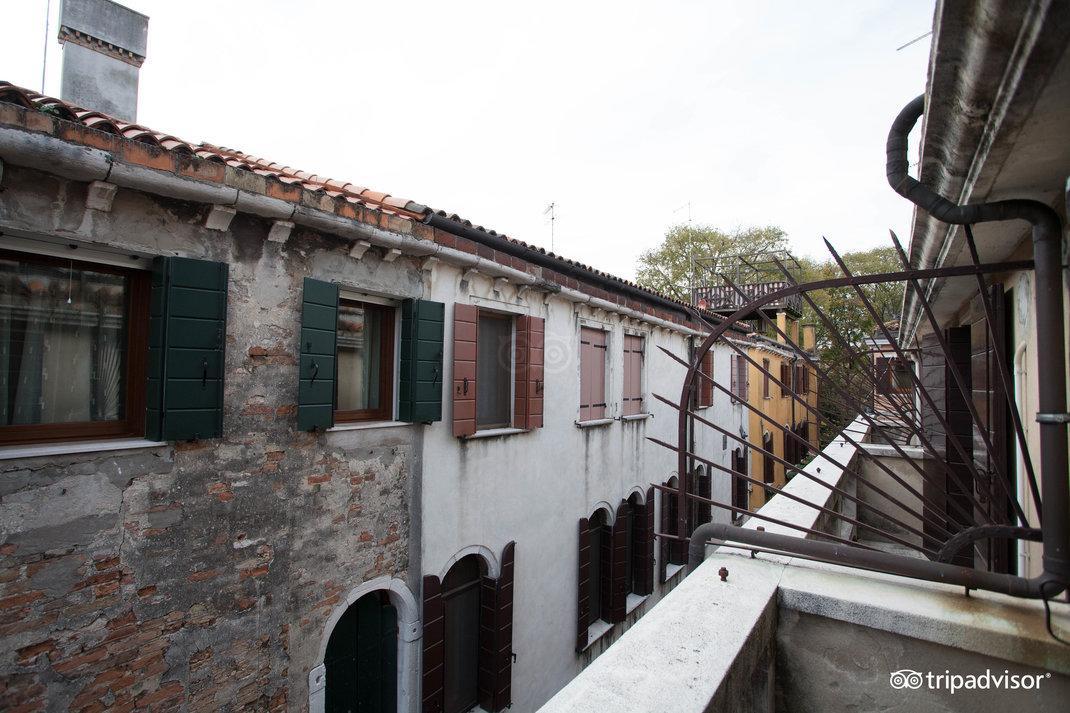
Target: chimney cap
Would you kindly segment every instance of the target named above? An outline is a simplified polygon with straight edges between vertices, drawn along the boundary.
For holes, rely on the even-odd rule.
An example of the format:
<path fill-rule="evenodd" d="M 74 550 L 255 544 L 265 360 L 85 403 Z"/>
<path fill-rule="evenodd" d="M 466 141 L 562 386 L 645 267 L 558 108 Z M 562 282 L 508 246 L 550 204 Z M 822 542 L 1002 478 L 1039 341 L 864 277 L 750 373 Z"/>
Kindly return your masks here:
<path fill-rule="evenodd" d="M 60 39 L 63 40 L 63 28 L 79 32 L 128 51 L 142 58 L 146 57 L 149 17 L 109 0 L 63 0 L 60 15 Z"/>

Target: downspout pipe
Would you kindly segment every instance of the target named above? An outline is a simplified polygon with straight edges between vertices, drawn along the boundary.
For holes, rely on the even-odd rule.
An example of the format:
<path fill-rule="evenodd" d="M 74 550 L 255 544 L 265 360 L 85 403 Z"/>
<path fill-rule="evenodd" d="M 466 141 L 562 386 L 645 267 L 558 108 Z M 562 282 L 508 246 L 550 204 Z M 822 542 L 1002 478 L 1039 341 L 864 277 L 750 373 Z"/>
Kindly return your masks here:
<path fill-rule="evenodd" d="M 535 249 L 515 243 L 503 237 L 464 224 L 434 212 L 430 212 L 425 224 L 459 237 L 463 237 L 504 253 L 614 292 L 623 293 L 643 302 L 655 304 L 685 318 L 690 318 L 689 314 L 683 305 L 677 303 L 619 281 L 606 278 Z"/>
<path fill-rule="evenodd" d="M 1043 529 L 1043 572 L 1032 578 L 997 573 L 812 540 L 768 533 L 713 522 L 695 529 L 689 544 L 689 570 L 693 570 L 704 560 L 707 541 L 738 542 L 772 550 L 916 578 L 1032 598 L 1050 598 L 1064 591 L 1070 583 L 1070 488 L 1068 473 L 1066 394 L 1062 382 L 1065 377 L 1061 243 L 1061 222 L 1055 210 L 1040 201 L 1018 199 L 971 205 L 955 205 L 908 175 L 908 134 L 925 111 L 924 94 L 910 102 L 896 118 L 888 135 L 886 176 L 894 191 L 943 222 L 958 225 L 1020 219 L 1032 224 L 1034 252 L 1035 307 L 1037 315 L 1038 373 L 1055 375 L 1060 387 L 1040 390 L 1037 419 L 1040 425 Z"/>
<path fill-rule="evenodd" d="M 1037 356 L 1038 374 L 1049 375 L 1060 383 L 1060 388 L 1040 388 L 1037 419 L 1040 426 L 1040 454 L 1042 479 L 1043 545 L 1043 571 L 1064 584 L 1070 582 L 1070 490 L 1067 477 L 1068 467 L 1067 413 L 1066 390 L 1061 386 L 1066 373 L 1063 321 L 1063 288 L 1060 217 L 1050 206 L 1039 201 L 1019 199 L 967 205 L 958 205 L 942 197 L 908 174 L 908 134 L 925 111 L 925 96 L 921 95 L 909 103 L 895 119 L 889 132 L 886 149 L 886 171 L 888 183 L 899 194 L 939 220 L 954 225 L 969 225 L 993 221 L 1024 220 L 1032 224 L 1035 270 L 1035 304 L 1037 323 Z"/>

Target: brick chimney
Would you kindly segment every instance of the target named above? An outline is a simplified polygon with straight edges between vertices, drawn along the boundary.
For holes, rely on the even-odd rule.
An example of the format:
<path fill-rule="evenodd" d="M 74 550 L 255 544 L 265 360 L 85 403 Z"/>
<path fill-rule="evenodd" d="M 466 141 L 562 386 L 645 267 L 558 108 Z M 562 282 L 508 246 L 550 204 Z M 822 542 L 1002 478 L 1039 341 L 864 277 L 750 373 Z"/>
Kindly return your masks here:
<path fill-rule="evenodd" d="M 129 122 L 136 122 L 139 70 L 146 56 L 148 17 L 109 0 L 63 0 L 60 13 L 59 40 L 62 46 L 61 98 L 86 109 L 96 110 Z"/>

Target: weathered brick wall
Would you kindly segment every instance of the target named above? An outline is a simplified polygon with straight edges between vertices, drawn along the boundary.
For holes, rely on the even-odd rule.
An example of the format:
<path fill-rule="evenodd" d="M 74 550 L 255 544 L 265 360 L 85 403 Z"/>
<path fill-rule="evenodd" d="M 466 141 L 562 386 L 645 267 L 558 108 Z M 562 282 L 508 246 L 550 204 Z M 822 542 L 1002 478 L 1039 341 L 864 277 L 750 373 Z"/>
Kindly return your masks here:
<path fill-rule="evenodd" d="M 419 289 L 419 271 L 404 259 L 388 266 L 372 252 L 360 263 L 349 257 L 344 241 L 297 230 L 285 246 L 265 242 L 270 223 L 239 214 L 226 234 L 205 230 L 203 208 L 120 190 L 111 214 L 84 211 L 85 186 L 24 169 L 7 169 L 0 198 L 0 225 L 70 235 L 132 249 L 227 261 L 230 265 L 224 438 L 153 449 L 0 461 L 0 710 L 302 710 L 306 705 L 308 671 L 317 661 L 326 618 L 351 588 L 380 575 L 408 576 L 411 491 L 415 457 L 414 427 L 313 435 L 296 431 L 296 360 L 301 281 L 308 274 L 408 295 Z"/>

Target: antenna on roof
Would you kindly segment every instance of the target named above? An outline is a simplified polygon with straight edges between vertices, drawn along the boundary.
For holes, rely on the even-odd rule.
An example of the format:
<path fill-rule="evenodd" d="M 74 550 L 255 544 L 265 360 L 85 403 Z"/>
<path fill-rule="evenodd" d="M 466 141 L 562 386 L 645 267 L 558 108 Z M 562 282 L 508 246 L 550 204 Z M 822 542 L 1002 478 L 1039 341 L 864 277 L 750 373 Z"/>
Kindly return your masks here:
<path fill-rule="evenodd" d="M 45 92 L 45 87 L 47 58 L 49 39 L 49 25 L 51 10 L 51 0 L 46 1 L 46 15 L 44 33 L 44 45 L 42 61 L 41 88 L 40 90 L 43 95 Z"/>
<path fill-rule="evenodd" d="M 551 237 L 551 252 L 554 252 L 554 241 L 555 207 L 555 202 L 551 202 L 543 212 L 544 217 L 548 213 L 550 217 Z"/>
<path fill-rule="evenodd" d="M 689 241 L 688 246 L 689 272 L 689 294 L 694 296 L 695 280 L 695 267 L 694 244 L 690 242 L 692 234 L 691 200 L 673 211 L 673 215 L 686 208 L 687 210 L 687 237 Z M 692 303 L 694 306 L 694 299 L 692 298 Z"/>
<path fill-rule="evenodd" d="M 896 48 L 896 51 L 899 51 L 911 45 L 928 36 L 932 34 L 932 30 L 931 30 L 923 34 Z"/>

